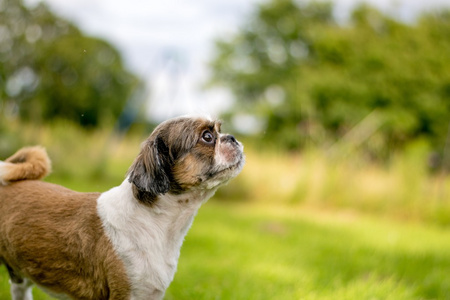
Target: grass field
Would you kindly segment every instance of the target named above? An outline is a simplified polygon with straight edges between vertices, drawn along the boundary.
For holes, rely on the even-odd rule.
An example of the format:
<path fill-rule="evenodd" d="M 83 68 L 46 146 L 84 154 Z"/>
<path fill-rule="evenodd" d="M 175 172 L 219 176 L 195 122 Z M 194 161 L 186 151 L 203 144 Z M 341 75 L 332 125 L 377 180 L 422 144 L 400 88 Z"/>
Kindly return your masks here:
<path fill-rule="evenodd" d="M 272 206 L 228 205 L 209 203 L 201 211 L 183 247 L 178 273 L 167 294 L 168 299 L 450 299 L 450 231 L 414 224 L 405 224 L 384 220 L 362 217 L 349 213 L 326 213 L 312 210 L 276 208 Z"/>
<path fill-rule="evenodd" d="M 360 299 L 450 299 L 450 231 L 425 224 L 397 222 L 391 220 L 363 216 L 350 212 L 326 212 L 308 208 L 288 208 L 263 205 L 218 202 L 213 200 L 202 207 L 183 245 L 178 271 L 172 284 L 168 290 L 165 299 Z M 3 266 L 0 273 L 0 299 L 9 299 L 7 277 Z M 51 299 L 35 289 L 36 299 Z"/>

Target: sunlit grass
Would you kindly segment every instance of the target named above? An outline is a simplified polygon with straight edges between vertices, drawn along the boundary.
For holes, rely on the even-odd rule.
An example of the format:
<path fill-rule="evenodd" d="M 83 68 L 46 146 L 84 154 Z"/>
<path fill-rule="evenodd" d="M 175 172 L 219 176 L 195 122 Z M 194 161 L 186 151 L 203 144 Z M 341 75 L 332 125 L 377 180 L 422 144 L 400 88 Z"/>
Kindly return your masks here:
<path fill-rule="evenodd" d="M 450 237 L 448 231 L 426 226 L 400 223 L 357 216 L 338 215 L 309 210 L 278 208 L 272 206 L 228 204 L 216 203 L 207 203 L 200 212 L 184 244 L 177 274 L 167 293 L 167 299 L 372 299 L 447 299 L 450 295 L 450 280 L 446 274 L 450 267 Z"/>

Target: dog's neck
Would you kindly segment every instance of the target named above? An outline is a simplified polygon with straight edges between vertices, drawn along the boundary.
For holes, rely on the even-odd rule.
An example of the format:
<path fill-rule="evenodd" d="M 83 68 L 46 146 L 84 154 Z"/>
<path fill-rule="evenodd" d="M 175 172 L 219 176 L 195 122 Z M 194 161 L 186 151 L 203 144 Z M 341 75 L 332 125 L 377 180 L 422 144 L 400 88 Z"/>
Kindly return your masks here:
<path fill-rule="evenodd" d="M 168 263 L 171 267 L 175 268 L 180 254 L 180 248 L 198 210 L 203 203 L 211 197 L 213 193 L 210 193 L 198 191 L 194 191 L 189 194 L 175 195 L 167 194 L 159 197 L 151 207 L 146 207 L 150 217 L 158 227 L 161 232 L 164 241 L 162 252 L 166 251 L 168 259 L 172 259 L 174 261 Z"/>
<path fill-rule="evenodd" d="M 186 234 L 192 223 L 193 219 L 202 203 L 213 195 L 214 191 L 195 191 L 178 195 L 167 194 L 159 196 L 157 200 L 150 206 L 140 203 L 133 195 L 131 183 L 125 180 L 122 184 L 101 195 L 98 200 L 98 211 L 103 223 L 104 229 L 123 260 L 131 280 L 133 294 L 137 295 L 162 292 L 161 296 L 172 280 L 175 273 L 182 243 Z"/>

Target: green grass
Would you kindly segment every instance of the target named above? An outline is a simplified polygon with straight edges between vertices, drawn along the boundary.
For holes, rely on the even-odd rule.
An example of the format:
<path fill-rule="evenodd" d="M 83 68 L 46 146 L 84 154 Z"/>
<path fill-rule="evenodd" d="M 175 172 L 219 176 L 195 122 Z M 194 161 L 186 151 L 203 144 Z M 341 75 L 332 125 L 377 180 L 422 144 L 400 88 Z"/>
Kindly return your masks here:
<path fill-rule="evenodd" d="M 167 291 L 165 299 L 450 299 L 450 231 L 421 223 L 408 223 L 357 215 L 352 213 L 326 212 L 298 207 L 292 208 L 250 204 L 210 202 L 200 210 L 182 248 L 178 271 L 173 282 Z M 1 267 L 0 272 L 0 299 L 9 299 L 9 290 L 5 268 Z M 36 299 L 50 299 L 36 289 Z"/>
<path fill-rule="evenodd" d="M 184 244 L 177 274 L 166 295 L 166 299 L 446 299 L 450 298 L 450 232 L 438 228 L 409 223 L 398 223 L 382 219 L 373 219 L 351 215 L 324 214 L 309 210 L 305 212 L 300 208 L 281 209 L 270 206 L 265 206 L 209 203 L 201 210 Z"/>

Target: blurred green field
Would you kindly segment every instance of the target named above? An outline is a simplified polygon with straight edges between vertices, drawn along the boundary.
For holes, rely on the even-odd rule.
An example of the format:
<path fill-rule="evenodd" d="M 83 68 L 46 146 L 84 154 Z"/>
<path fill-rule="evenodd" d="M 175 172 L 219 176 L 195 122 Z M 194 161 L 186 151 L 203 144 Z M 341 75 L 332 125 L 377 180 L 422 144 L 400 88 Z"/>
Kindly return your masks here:
<path fill-rule="evenodd" d="M 200 213 L 184 245 L 177 275 L 167 294 L 168 299 L 448 299 L 450 295 L 450 280 L 447 275 L 450 267 L 450 233 L 444 230 L 425 226 L 397 223 L 385 220 L 367 218 L 346 214 L 325 213 L 313 210 L 290 209 L 246 204 L 220 204 L 216 202 L 207 204 Z"/>
<path fill-rule="evenodd" d="M 426 162 L 426 149 L 419 144 L 403 153 L 394 154 L 389 164 L 382 165 L 366 160 L 356 152 L 331 154 L 318 149 L 295 153 L 259 152 L 247 142 L 246 146 L 247 162 L 241 175 L 218 192 L 199 212 L 182 248 L 178 269 L 174 281 L 168 290 L 165 299 L 425 299 L 450 299 L 450 231 L 449 179 L 442 174 L 428 172 Z M 8 134 L 0 142 L 1 159 L 5 157 L 21 146 L 39 143 L 45 145 L 53 161 L 53 173 L 46 180 L 80 191 L 103 191 L 120 183 L 138 151 L 140 143 L 145 136 L 138 131 L 120 138 L 103 129 L 84 133 L 66 123 L 44 129 L 10 123 Z M 4 267 L 0 267 L 0 299 L 10 299 L 8 279 Z M 35 299 L 51 299 L 35 288 Z"/>

